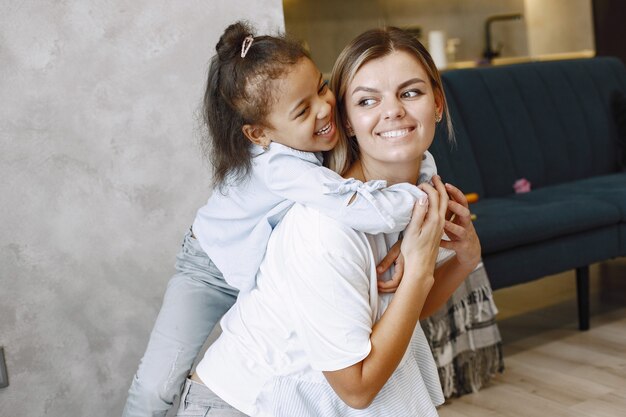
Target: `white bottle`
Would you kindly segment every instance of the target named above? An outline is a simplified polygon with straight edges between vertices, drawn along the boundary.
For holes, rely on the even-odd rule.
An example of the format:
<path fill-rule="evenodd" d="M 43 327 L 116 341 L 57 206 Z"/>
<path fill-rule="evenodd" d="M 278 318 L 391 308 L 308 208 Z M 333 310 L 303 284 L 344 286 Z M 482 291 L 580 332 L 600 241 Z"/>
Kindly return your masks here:
<path fill-rule="evenodd" d="M 429 31 L 428 36 L 428 48 L 431 55 L 435 64 L 438 69 L 445 69 L 447 65 L 446 50 L 446 35 L 444 31 L 438 30 Z"/>

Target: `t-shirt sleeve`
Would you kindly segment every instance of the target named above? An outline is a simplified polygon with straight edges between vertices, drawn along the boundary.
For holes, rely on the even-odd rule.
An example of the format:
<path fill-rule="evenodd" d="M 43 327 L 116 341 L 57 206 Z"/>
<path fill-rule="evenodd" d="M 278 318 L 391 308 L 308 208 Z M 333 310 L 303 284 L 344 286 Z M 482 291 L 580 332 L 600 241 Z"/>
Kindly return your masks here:
<path fill-rule="evenodd" d="M 311 233 L 311 236 L 294 236 L 294 239 L 300 239 L 296 245 L 300 247 L 287 262 L 286 284 L 288 288 L 289 300 L 296 324 L 297 333 L 303 344 L 312 368 L 321 371 L 330 371 L 342 369 L 357 363 L 367 357 L 371 349 L 370 336 L 375 315 L 374 307 L 371 302 L 372 281 L 370 277 L 371 261 L 369 245 L 366 238 L 362 234 L 347 228 L 330 219 L 326 219 L 313 226 L 328 230 L 328 234 L 323 230 Z M 310 226 L 299 230 L 311 230 Z"/>
<path fill-rule="evenodd" d="M 293 155 L 278 153 L 268 159 L 265 178 L 268 188 L 282 198 L 314 208 L 348 226 L 356 230 L 373 234 L 398 232 L 404 230 L 410 220 L 416 198 L 427 195 L 414 185 L 406 183 L 397 184 L 387 187 L 386 181 L 370 181 L 364 183 L 353 178 L 345 179 L 330 169 L 301 159 Z"/>

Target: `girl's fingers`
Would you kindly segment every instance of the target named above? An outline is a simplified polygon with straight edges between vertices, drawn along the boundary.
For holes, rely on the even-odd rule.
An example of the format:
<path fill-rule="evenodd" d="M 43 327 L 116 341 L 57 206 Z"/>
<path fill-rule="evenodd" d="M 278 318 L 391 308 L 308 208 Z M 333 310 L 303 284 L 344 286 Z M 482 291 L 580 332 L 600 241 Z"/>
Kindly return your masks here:
<path fill-rule="evenodd" d="M 378 286 L 379 292 L 387 293 L 391 292 L 395 292 L 399 286 L 403 278 L 404 272 L 404 258 L 400 255 L 395 262 L 395 266 L 394 273 L 390 281 L 384 281 L 378 280 Z M 394 246 L 398 246 L 399 248 L 401 242 L 397 242 Z"/>
<path fill-rule="evenodd" d="M 397 268 L 392 279 L 387 281 L 383 281 L 379 280 L 378 283 L 378 287 L 379 291 L 386 292 L 394 292 L 398 287 L 402 279 L 403 271 L 402 269 L 400 272 L 397 270 L 402 268 Z"/>
<path fill-rule="evenodd" d="M 376 269 L 378 275 L 380 275 L 387 271 L 396 260 L 400 254 L 401 241 L 397 241 L 390 249 L 388 253 L 378 265 Z"/>
<path fill-rule="evenodd" d="M 379 290 L 395 289 L 399 285 L 399 281 L 395 281 L 392 279 L 393 280 L 383 281 L 379 280 L 378 282 L 378 286 Z"/>
<path fill-rule="evenodd" d="M 380 288 L 379 286 L 378 291 L 380 293 L 392 293 L 396 292 L 396 291 L 399 286 L 399 282 L 395 287 L 385 288 Z"/>
<path fill-rule="evenodd" d="M 399 283 L 401 281 L 404 274 L 404 257 L 400 254 L 395 264 L 395 267 L 394 274 L 392 277 L 392 281 L 395 281 Z"/>

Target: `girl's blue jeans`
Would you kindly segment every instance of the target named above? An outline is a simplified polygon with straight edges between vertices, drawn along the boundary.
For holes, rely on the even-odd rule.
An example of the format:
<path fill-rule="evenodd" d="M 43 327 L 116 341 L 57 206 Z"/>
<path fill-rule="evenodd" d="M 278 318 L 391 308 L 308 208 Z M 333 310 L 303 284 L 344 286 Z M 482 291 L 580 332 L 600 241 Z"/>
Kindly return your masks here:
<path fill-rule="evenodd" d="M 180 392 L 193 363 L 210 333 L 216 324 L 236 300 L 237 290 L 228 285 L 220 272 L 204 252 L 190 231 L 185 235 L 181 250 L 177 257 L 176 268 L 177 272 L 168 283 L 162 306 L 151 334 L 145 354 L 133 379 L 123 413 L 123 417 L 164 417 Z"/>
<path fill-rule="evenodd" d="M 239 411 L 228 404 L 215 394 L 206 386 L 197 382 L 187 379 L 183 391 L 178 411 L 175 417 L 247 417 L 247 415 Z"/>

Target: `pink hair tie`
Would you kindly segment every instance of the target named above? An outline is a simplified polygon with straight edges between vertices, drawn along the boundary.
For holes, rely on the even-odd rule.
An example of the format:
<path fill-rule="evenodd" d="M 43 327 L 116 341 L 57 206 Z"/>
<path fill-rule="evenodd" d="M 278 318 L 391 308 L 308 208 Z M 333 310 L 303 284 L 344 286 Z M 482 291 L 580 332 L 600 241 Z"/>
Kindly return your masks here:
<path fill-rule="evenodd" d="M 249 35 L 243 40 L 242 45 L 241 52 L 241 56 L 243 59 L 246 55 L 249 49 L 252 44 L 254 39 L 253 36 Z"/>

